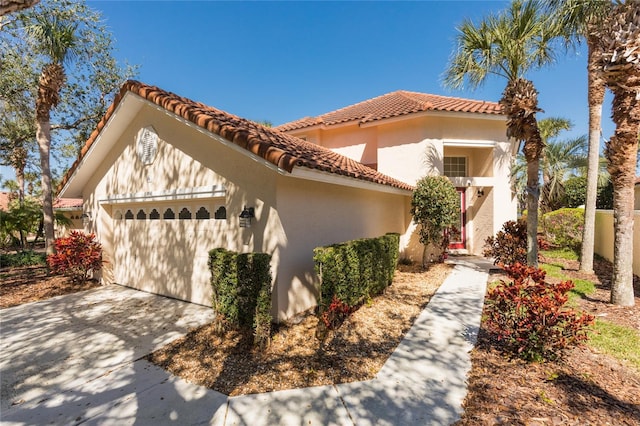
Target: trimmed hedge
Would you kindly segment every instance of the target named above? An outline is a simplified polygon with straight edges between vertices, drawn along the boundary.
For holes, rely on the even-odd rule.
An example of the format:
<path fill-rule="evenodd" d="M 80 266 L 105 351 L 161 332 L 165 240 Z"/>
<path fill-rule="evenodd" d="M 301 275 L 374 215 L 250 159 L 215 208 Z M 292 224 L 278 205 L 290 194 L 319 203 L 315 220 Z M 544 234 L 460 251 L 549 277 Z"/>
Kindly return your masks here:
<path fill-rule="evenodd" d="M 386 287 L 391 284 L 397 264 L 399 255 L 399 234 L 391 233 L 377 238 L 355 240 L 314 249 L 314 257 L 315 267 L 321 281 L 319 306 L 321 314 L 329 308 L 334 298 L 352 308 L 362 304 L 372 297 L 383 292 Z"/>
<path fill-rule="evenodd" d="M 225 321 L 232 326 L 240 328 L 252 328 L 254 332 L 254 344 L 263 348 L 269 345 L 271 329 L 271 293 L 272 279 L 270 269 L 271 255 L 264 253 L 238 253 L 221 248 L 217 248 L 209 251 L 209 267 L 212 275 L 211 282 L 213 291 L 212 306 L 217 315 L 217 321 Z M 219 328 L 223 328 L 223 324 L 218 324 Z"/>

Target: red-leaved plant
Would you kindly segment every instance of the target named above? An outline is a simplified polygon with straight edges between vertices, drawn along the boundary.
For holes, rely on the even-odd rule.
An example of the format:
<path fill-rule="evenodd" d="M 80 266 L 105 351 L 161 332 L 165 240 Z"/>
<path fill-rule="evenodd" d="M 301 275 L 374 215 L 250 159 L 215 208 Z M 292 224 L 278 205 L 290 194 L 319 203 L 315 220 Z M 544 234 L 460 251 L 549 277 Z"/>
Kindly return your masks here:
<path fill-rule="evenodd" d="M 346 319 L 354 310 L 350 306 L 343 302 L 335 296 L 334 296 L 331 303 L 326 311 L 322 312 L 321 319 L 327 329 L 332 330 L 339 328 Z"/>
<path fill-rule="evenodd" d="M 81 284 L 85 283 L 89 279 L 91 272 L 97 272 L 101 269 L 103 264 L 102 255 L 102 247 L 100 243 L 96 241 L 95 234 L 86 234 L 76 231 L 72 231 L 68 237 L 59 238 L 55 240 L 55 253 L 47 257 L 47 262 L 52 273 L 62 274 L 70 277 L 73 282 Z"/>
<path fill-rule="evenodd" d="M 545 271 L 518 263 L 504 267 L 514 282 L 502 282 L 495 287 L 489 290 L 485 307 L 485 323 L 487 328 L 499 341 L 503 342 L 506 351 L 526 360 L 539 361 L 559 358 L 565 348 L 579 344 L 588 339 L 588 327 L 594 323 L 594 316 L 584 313 L 578 313 L 565 305 L 568 299 L 567 293 L 574 287 L 572 281 L 564 281 L 558 284 L 552 284 L 545 281 Z"/>

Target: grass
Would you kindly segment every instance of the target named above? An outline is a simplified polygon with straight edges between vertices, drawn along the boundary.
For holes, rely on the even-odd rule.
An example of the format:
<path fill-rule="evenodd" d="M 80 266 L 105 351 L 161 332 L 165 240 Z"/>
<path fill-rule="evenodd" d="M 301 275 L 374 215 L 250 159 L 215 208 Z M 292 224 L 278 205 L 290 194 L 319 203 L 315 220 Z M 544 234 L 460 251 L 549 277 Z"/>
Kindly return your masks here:
<path fill-rule="evenodd" d="M 563 259 L 568 260 L 579 260 L 579 254 L 572 249 L 568 248 L 555 248 L 557 249 L 544 250 L 540 250 L 540 253 L 546 257 Z"/>
<path fill-rule="evenodd" d="M 634 329 L 609 322 L 600 320 L 596 320 L 595 329 L 590 334 L 589 345 L 613 356 L 617 358 L 628 362 L 640 372 L 640 334 Z"/>
<path fill-rule="evenodd" d="M 634 329 L 598 319 L 589 335 L 588 345 L 601 351 L 609 354 L 620 360 L 628 362 L 640 372 L 640 334 Z M 575 307 L 578 299 L 595 292 L 596 286 L 592 281 L 581 279 L 573 279 L 574 286 L 569 295 L 569 303 Z M 551 258 L 558 258 L 574 260 L 578 259 L 577 255 L 571 248 L 542 251 L 545 256 Z M 539 265 L 547 272 L 547 276 L 564 280 L 570 279 L 563 272 L 563 265 L 553 263 Z"/>

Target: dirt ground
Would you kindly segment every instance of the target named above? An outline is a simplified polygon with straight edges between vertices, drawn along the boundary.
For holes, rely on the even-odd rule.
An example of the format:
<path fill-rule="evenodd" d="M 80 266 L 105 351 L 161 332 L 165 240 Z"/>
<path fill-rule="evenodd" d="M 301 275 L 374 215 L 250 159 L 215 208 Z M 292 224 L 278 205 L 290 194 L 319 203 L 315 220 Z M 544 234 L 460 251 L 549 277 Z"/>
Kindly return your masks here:
<path fill-rule="evenodd" d="M 72 282 L 69 278 L 62 276 L 49 276 L 46 266 L 31 266 L 27 267 L 0 268 L 0 309 L 40 300 L 46 299 L 52 297 L 84 290 L 99 286 L 98 281 L 88 281 L 81 285 Z"/>
<path fill-rule="evenodd" d="M 632 366 L 626 365 L 612 357 L 585 346 L 569 350 L 563 361 L 543 363 L 529 363 L 508 359 L 497 350 L 498 343 L 493 341 L 485 330 L 481 329 L 477 345 L 472 354 L 473 367 L 469 377 L 468 393 L 464 405 L 465 413 L 458 425 L 619 425 L 640 425 L 640 372 Z M 594 267 L 596 275 L 585 275 L 578 272 L 579 262 L 556 259 L 541 259 L 548 262 L 563 264 L 565 274 L 571 277 L 588 279 L 597 283 L 597 291 L 579 301 L 579 309 L 611 322 L 635 328 L 640 332 L 640 281 L 636 276 L 635 287 L 636 302 L 634 307 L 617 307 L 608 303 L 610 292 L 611 264 L 602 260 L 596 260 Z M 502 277 L 494 276 L 489 281 Z"/>

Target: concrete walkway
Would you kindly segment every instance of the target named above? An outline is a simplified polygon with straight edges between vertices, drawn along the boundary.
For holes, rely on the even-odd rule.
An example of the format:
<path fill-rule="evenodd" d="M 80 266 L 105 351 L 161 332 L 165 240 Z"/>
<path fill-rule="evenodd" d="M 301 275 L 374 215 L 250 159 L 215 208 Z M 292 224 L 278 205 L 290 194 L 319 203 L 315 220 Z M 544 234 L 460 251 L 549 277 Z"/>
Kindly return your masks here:
<path fill-rule="evenodd" d="M 471 366 L 469 352 L 476 340 L 490 262 L 475 257 L 461 257 L 451 259 L 456 266 L 375 378 L 369 381 L 232 397 L 186 382 L 139 358 L 184 331 L 189 318 L 189 327 L 208 321 L 209 309 L 158 297 L 170 303 L 129 321 L 140 329 L 139 336 L 133 336 L 135 327 L 126 328 L 128 339 L 115 338 L 119 331 L 110 324 L 108 329 L 97 331 L 92 324 L 97 318 L 82 318 L 80 322 L 86 328 L 64 325 L 66 317 L 78 315 L 87 296 L 71 295 L 1 311 L 2 335 L 0 362 L 2 389 L 1 424 L 70 424 L 157 425 L 164 424 L 265 425 L 446 425 L 455 422 L 463 411 L 461 405 L 466 393 L 466 377 Z M 72 329 L 79 333 L 65 336 L 82 347 L 72 350 L 64 345 L 58 346 L 64 332 Z M 127 294 L 122 301 L 146 294 L 126 289 Z M 130 319 L 134 310 L 126 309 L 126 314 L 119 311 L 117 317 Z M 151 319 L 152 315 L 166 318 L 161 320 Z"/>

